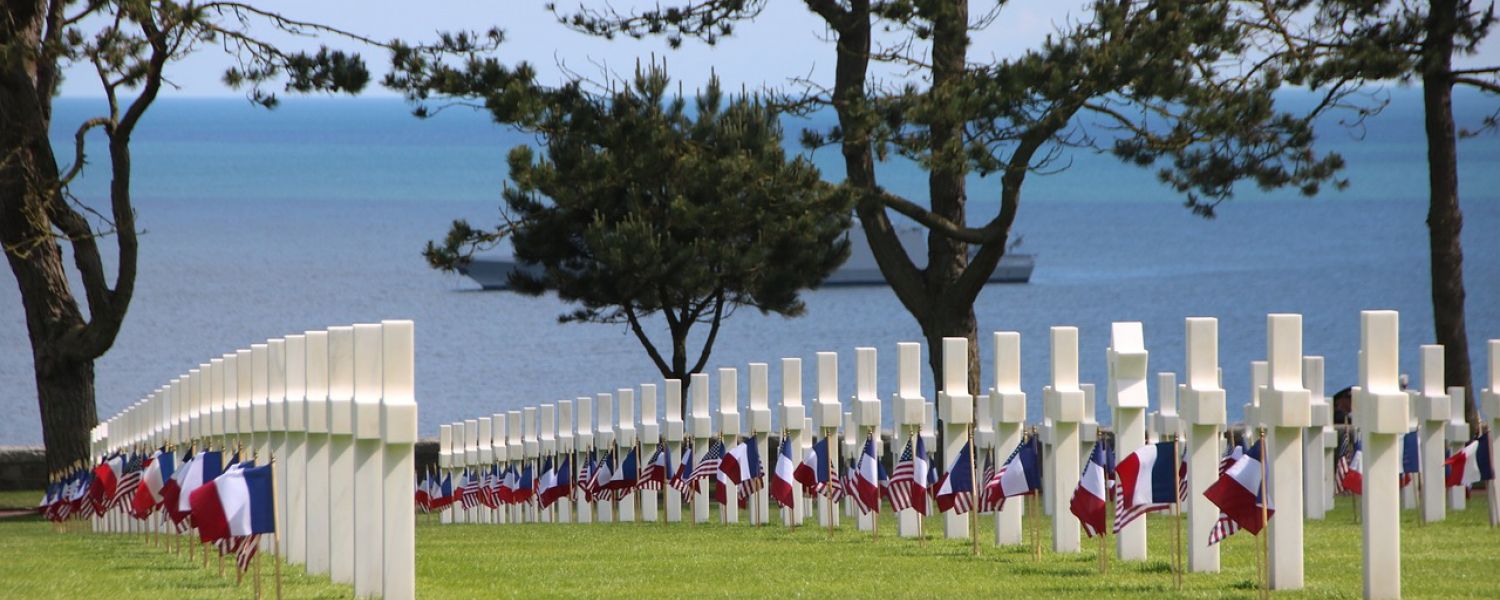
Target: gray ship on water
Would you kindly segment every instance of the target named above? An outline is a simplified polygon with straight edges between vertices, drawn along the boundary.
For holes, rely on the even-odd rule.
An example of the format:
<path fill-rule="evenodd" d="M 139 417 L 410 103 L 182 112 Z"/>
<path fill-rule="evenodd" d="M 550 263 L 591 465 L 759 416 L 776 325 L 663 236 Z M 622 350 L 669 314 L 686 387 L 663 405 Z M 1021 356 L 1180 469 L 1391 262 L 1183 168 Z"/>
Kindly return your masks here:
<path fill-rule="evenodd" d="M 848 235 L 851 245 L 849 259 L 824 281 L 823 286 L 882 286 L 886 284 L 868 244 L 863 228 L 856 226 L 850 228 Z M 513 271 L 540 274 L 541 267 L 518 264 L 514 257 L 498 253 L 475 257 L 458 268 L 459 272 L 469 277 L 486 290 L 509 290 L 509 276 Z M 1035 264 L 1035 255 L 1014 252 L 1015 243 L 1012 248 L 1002 257 L 987 283 L 1028 283 Z M 926 267 L 926 229 L 906 226 L 897 230 L 901 243 L 918 268 Z M 976 251 L 971 247 L 971 256 Z"/>

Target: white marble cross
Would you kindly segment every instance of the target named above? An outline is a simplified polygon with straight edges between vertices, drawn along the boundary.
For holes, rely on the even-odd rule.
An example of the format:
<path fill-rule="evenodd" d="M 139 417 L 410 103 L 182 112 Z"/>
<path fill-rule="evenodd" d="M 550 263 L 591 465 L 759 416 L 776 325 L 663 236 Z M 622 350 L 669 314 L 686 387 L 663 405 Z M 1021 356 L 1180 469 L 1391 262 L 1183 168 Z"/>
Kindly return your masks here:
<path fill-rule="evenodd" d="M 1270 314 L 1267 318 L 1268 385 L 1260 390 L 1259 416 L 1267 428 L 1265 461 L 1269 475 L 1268 493 L 1278 514 L 1267 524 L 1270 565 L 1269 579 L 1271 589 L 1301 589 L 1304 584 L 1303 453 L 1302 432 L 1311 425 L 1311 392 L 1304 387 L 1302 377 L 1302 318 L 1300 314 Z"/>
<path fill-rule="evenodd" d="M 1446 511 L 1445 501 L 1446 483 L 1443 479 L 1446 427 L 1450 417 L 1452 402 L 1446 393 L 1444 374 L 1444 347 L 1440 345 L 1422 345 L 1421 349 L 1422 385 L 1421 392 L 1413 397 L 1419 422 L 1419 437 L 1421 465 L 1421 474 L 1418 482 L 1421 487 L 1421 518 L 1429 523 L 1444 520 Z"/>
<path fill-rule="evenodd" d="M 1399 387 L 1399 317 L 1396 311 L 1362 311 L 1361 316 L 1361 353 L 1360 386 L 1354 392 L 1354 414 L 1360 428 L 1363 466 L 1363 491 L 1360 504 L 1363 533 L 1362 560 L 1365 598 L 1401 598 L 1401 582 L 1399 481 L 1400 467 L 1400 437 L 1408 430 L 1409 396 Z"/>
<path fill-rule="evenodd" d="M 1111 345 L 1106 351 L 1108 371 L 1107 400 L 1111 406 L 1116 437 L 1116 450 L 1118 459 L 1122 459 L 1146 445 L 1146 412 L 1149 403 L 1148 372 L 1149 355 L 1144 346 L 1143 325 L 1138 322 L 1116 322 L 1111 325 Z M 1137 518 L 1116 536 L 1118 556 L 1123 560 L 1147 560 L 1147 518 Z M 1073 487 L 1057 487 L 1065 501 L 1070 498 Z M 1064 503 L 1061 512 L 1054 506 L 1054 517 L 1060 519 L 1069 514 Z"/>
<path fill-rule="evenodd" d="M 949 468 L 968 442 L 968 429 L 974 421 L 974 399 L 968 392 L 968 339 L 960 337 L 947 337 L 942 340 L 943 386 L 937 397 L 939 417 L 944 429 L 943 469 Z M 969 517 L 949 510 L 944 515 L 944 535 L 950 539 L 967 539 L 971 533 L 969 529 Z"/>
<path fill-rule="evenodd" d="M 1019 332 L 995 332 L 993 336 L 995 349 L 994 362 L 994 386 L 989 393 L 991 416 L 996 419 L 996 442 L 992 456 L 997 470 L 1022 441 L 1027 414 L 1025 393 L 1021 389 L 1021 340 Z M 996 516 L 995 543 L 1001 545 L 1018 545 L 1024 542 L 1023 516 L 1026 502 L 1006 502 L 1003 510 Z"/>

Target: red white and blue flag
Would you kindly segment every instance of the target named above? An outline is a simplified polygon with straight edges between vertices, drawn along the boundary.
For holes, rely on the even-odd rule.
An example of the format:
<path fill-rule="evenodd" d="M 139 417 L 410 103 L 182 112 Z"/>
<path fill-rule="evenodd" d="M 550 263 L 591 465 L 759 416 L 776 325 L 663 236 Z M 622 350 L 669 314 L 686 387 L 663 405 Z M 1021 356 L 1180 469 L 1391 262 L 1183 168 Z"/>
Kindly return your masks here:
<path fill-rule="evenodd" d="M 1023 496 L 1038 493 L 1041 487 L 1040 439 L 1034 436 L 1021 442 L 985 485 L 987 502 L 995 504 L 997 510 L 1003 510 L 1005 499 L 1015 496 Z"/>
<path fill-rule="evenodd" d="M 829 461 L 827 437 L 821 440 L 815 439 L 807 451 L 803 455 L 801 463 L 796 466 L 793 473 L 794 479 L 803 486 L 805 493 L 814 494 L 830 490 L 829 482 L 831 467 Z"/>
<path fill-rule="evenodd" d="M 697 490 L 693 476 L 694 468 L 694 451 L 692 443 L 688 441 L 683 449 L 683 457 L 672 477 L 670 485 L 685 498 L 692 498 Z"/>
<path fill-rule="evenodd" d="M 610 474 L 610 478 L 603 488 L 612 493 L 612 497 L 617 500 L 626 497 L 636 486 L 638 479 L 638 453 L 633 447 L 625 455 L 618 468 L 613 469 Z"/>
<path fill-rule="evenodd" d="M 513 465 L 507 465 L 501 475 L 497 495 L 500 501 L 505 504 L 516 504 L 515 494 L 519 484 L 519 474 Z"/>
<path fill-rule="evenodd" d="M 665 443 L 660 441 L 641 473 L 640 480 L 637 485 L 641 490 L 658 491 L 663 489 L 670 472 L 670 453 Z"/>
<path fill-rule="evenodd" d="M 1238 531 L 1238 526 L 1233 519 L 1221 512 L 1210 532 L 1208 545 L 1214 545 Z M 1244 446 L 1236 445 L 1222 458 L 1218 468 L 1218 473 L 1221 478 L 1244 454 Z"/>
<path fill-rule="evenodd" d="M 464 509 L 470 509 L 479 505 L 481 499 L 479 499 L 481 487 L 479 480 L 479 476 L 472 473 L 466 468 L 463 472 L 461 476 L 459 488 L 459 502 Z"/>
<path fill-rule="evenodd" d="M 974 494 L 973 468 L 971 444 L 967 442 L 958 453 L 939 481 L 935 498 L 939 510 L 943 512 L 954 511 L 955 514 L 963 514 L 974 508 L 973 498 Z"/>
<path fill-rule="evenodd" d="M 173 453 L 159 449 L 146 463 L 143 469 L 137 489 L 130 502 L 130 512 L 135 518 L 144 520 L 149 517 L 163 500 L 162 492 L 172 476 L 174 464 Z"/>
<path fill-rule="evenodd" d="M 1356 495 L 1362 495 L 1362 443 L 1354 438 L 1345 448 L 1346 452 L 1342 452 L 1336 467 L 1336 482 L 1339 488 L 1344 492 Z M 1352 433 L 1349 437 L 1353 439 Z"/>
<path fill-rule="evenodd" d="M 1171 509 L 1180 499 L 1182 472 L 1183 464 L 1174 458 L 1176 443 L 1168 441 L 1144 445 L 1119 462 L 1116 467 L 1117 495 L 1117 510 L 1113 533 L 1118 534 L 1134 520 L 1148 513 Z"/>
<path fill-rule="evenodd" d="M 432 477 L 431 473 L 424 473 L 422 478 L 417 483 L 414 492 L 414 502 L 419 509 L 424 513 L 430 512 L 431 508 L 431 487 Z"/>
<path fill-rule="evenodd" d="M 440 510 L 449 506 L 455 502 L 455 498 L 452 484 L 451 473 L 445 473 L 441 482 L 436 488 L 431 502 L 433 509 Z"/>
<path fill-rule="evenodd" d="M 1263 509 L 1267 518 L 1274 515 L 1274 510 L 1265 499 L 1265 489 L 1262 472 L 1265 468 L 1262 462 L 1263 443 L 1257 442 L 1220 476 L 1204 493 L 1205 497 L 1219 507 L 1221 513 L 1235 522 L 1237 526 L 1257 536 L 1265 524 L 1262 514 Z"/>
<path fill-rule="evenodd" d="M 797 468 L 792 456 L 791 439 L 784 434 L 781 440 L 780 449 L 777 454 L 777 461 L 771 479 L 769 490 L 769 495 L 785 508 L 793 508 L 796 491 L 795 469 Z"/>
<path fill-rule="evenodd" d="M 201 541 L 210 542 L 226 538 L 271 533 L 275 531 L 272 467 L 268 465 L 263 467 L 244 466 L 231 469 L 192 492 L 189 498 L 193 519 L 198 528 Z"/>
<path fill-rule="evenodd" d="M 184 473 L 180 483 L 178 506 L 179 512 L 191 514 L 190 495 L 204 485 L 220 476 L 223 465 L 222 453 L 218 451 L 205 451 L 200 453 L 192 460 L 183 466 Z"/>
<path fill-rule="evenodd" d="M 875 454 L 875 443 L 873 438 L 868 438 L 855 466 L 855 472 L 853 494 L 855 502 L 862 512 L 869 513 L 880 513 L 880 471 Z"/>
<path fill-rule="evenodd" d="M 720 470 L 720 465 L 725 453 L 725 448 L 721 439 L 714 439 L 710 444 L 708 450 L 691 472 L 689 479 L 694 481 L 717 474 Z"/>
<path fill-rule="evenodd" d="M 538 491 L 539 504 L 541 508 L 547 508 L 558 500 L 571 495 L 571 466 L 567 457 L 563 457 L 554 470 L 551 457 L 548 459 L 538 486 Z"/>
<path fill-rule="evenodd" d="M 763 487 L 764 483 L 764 473 L 757 442 L 751 438 L 745 438 L 723 457 L 720 463 L 721 479 L 737 486 L 737 497 L 742 501 Z"/>
<path fill-rule="evenodd" d="M 894 511 L 913 509 L 924 516 L 928 514 L 929 508 L 927 500 L 929 477 L 933 473 L 923 439 L 919 436 L 915 436 L 915 441 L 909 440 L 894 467 L 890 482 L 890 498 Z"/>
<path fill-rule="evenodd" d="M 1080 476 L 1079 482 L 1070 501 L 1070 512 L 1078 518 L 1085 533 L 1090 537 L 1103 534 L 1106 529 L 1107 497 L 1105 470 L 1105 454 L 1097 440 Z"/>
<path fill-rule="evenodd" d="M 1477 482 L 1494 480 L 1491 443 L 1488 430 L 1465 445 L 1462 449 L 1445 460 L 1447 471 L 1445 484 L 1449 487 L 1467 487 Z"/>
<path fill-rule="evenodd" d="M 514 502 L 518 504 L 530 502 L 534 498 L 535 492 L 535 475 L 534 466 L 530 463 L 525 463 L 522 468 L 518 483 L 514 495 Z"/>

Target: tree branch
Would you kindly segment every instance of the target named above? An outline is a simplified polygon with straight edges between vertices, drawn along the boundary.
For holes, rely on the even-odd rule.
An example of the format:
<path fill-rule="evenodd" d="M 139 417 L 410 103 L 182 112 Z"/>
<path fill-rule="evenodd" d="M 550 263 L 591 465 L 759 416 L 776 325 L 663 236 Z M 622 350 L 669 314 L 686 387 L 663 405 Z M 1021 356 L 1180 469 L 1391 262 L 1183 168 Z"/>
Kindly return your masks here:
<path fill-rule="evenodd" d="M 705 341 L 699 359 L 689 373 L 696 373 L 701 372 L 710 356 L 723 316 L 723 310 L 725 303 L 725 292 L 721 287 L 715 294 L 715 308 L 709 334 Z"/>
<path fill-rule="evenodd" d="M 1500 94 L 1500 83 L 1493 82 L 1471 77 L 1464 77 L 1460 76 L 1452 79 L 1455 84 L 1462 84 L 1471 86 L 1493 94 Z"/>
<path fill-rule="evenodd" d="M 952 239 L 974 244 L 982 244 L 1001 239 L 1003 235 L 993 222 L 981 228 L 971 228 L 958 225 L 918 204 L 878 189 L 877 194 L 880 202 L 887 207 L 920 223 L 930 229 Z"/>
<path fill-rule="evenodd" d="M 631 304 L 627 303 L 622 306 L 631 329 L 665 378 L 673 376 L 669 365 L 665 361 L 655 346 L 644 331 Z"/>

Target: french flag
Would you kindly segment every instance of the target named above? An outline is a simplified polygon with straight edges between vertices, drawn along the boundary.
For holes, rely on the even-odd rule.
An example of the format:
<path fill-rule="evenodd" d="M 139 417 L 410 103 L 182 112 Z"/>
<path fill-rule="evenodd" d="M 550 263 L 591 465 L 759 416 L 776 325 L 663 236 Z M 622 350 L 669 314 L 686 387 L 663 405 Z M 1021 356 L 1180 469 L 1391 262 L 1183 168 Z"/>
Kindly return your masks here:
<path fill-rule="evenodd" d="M 190 512 L 179 510 L 182 481 L 188 467 L 193 459 L 189 453 L 184 458 L 182 464 L 175 466 L 172 474 L 162 488 L 160 505 L 180 531 L 185 528 L 185 520 Z"/>
<path fill-rule="evenodd" d="M 571 494 L 571 467 L 568 457 L 563 457 L 554 471 L 551 467 L 549 458 L 548 467 L 542 478 L 539 487 L 539 500 L 541 508 L 547 508 L 558 500 Z"/>
<path fill-rule="evenodd" d="M 1352 451 L 1348 459 L 1341 481 L 1343 488 L 1356 495 L 1362 494 L 1362 444 L 1359 440 L 1355 440 L 1352 447 Z"/>
<path fill-rule="evenodd" d="M 1176 442 L 1163 441 L 1141 447 L 1115 466 L 1115 479 L 1119 484 L 1115 521 L 1115 532 L 1119 532 L 1132 522 L 1147 513 L 1170 508 L 1178 499 L 1179 482 L 1175 462 Z"/>
<path fill-rule="evenodd" d="M 985 486 L 989 503 L 996 505 L 998 510 L 1003 510 L 1004 499 L 1015 496 L 1023 496 L 1038 492 L 1041 488 L 1041 471 L 1039 445 L 1039 438 L 1033 437 L 1020 443 L 997 472 Z"/>
<path fill-rule="evenodd" d="M 771 479 L 769 493 L 782 507 L 789 508 L 793 506 L 795 494 L 795 472 L 797 467 L 793 460 L 790 439 L 783 434 L 775 468 Z"/>
<path fill-rule="evenodd" d="M 116 492 L 121 474 L 124 468 L 125 457 L 118 454 L 106 459 L 93 469 L 94 483 L 91 487 L 89 497 L 96 508 L 96 513 L 101 516 Z"/>
<path fill-rule="evenodd" d="M 1420 444 L 1418 432 L 1414 430 L 1404 434 L 1401 450 L 1402 467 L 1401 486 L 1405 487 L 1415 478 L 1411 475 L 1421 473 Z"/>
<path fill-rule="evenodd" d="M 972 457 L 970 445 L 966 442 L 939 482 L 935 499 L 940 511 L 945 512 L 952 510 L 957 514 L 964 514 L 972 508 L 972 493 L 974 489 Z"/>
<path fill-rule="evenodd" d="M 444 476 L 440 484 L 436 487 L 432 501 L 432 509 L 439 510 L 455 503 L 451 477 L 451 473 L 444 473 Z"/>
<path fill-rule="evenodd" d="M 191 514 L 190 498 L 192 493 L 220 476 L 223 463 L 221 451 L 204 451 L 193 460 L 184 465 L 184 473 L 180 483 L 178 506 L 178 511 L 182 513 Z"/>
<path fill-rule="evenodd" d="M 1233 520 L 1238 526 L 1254 535 L 1258 535 L 1265 523 L 1262 517 L 1262 505 L 1267 518 L 1274 514 L 1274 510 L 1264 500 L 1264 488 L 1262 476 L 1263 464 L 1263 442 L 1258 442 L 1248 450 L 1211 485 L 1204 491 L 1204 497 L 1218 506 L 1222 514 Z"/>
<path fill-rule="evenodd" d="M 638 454 L 635 449 L 631 449 L 626 454 L 619 467 L 612 472 L 609 480 L 604 489 L 613 491 L 616 499 L 621 499 L 634 489 L 638 480 Z"/>
<path fill-rule="evenodd" d="M 518 484 L 515 493 L 515 503 L 522 503 L 528 502 L 532 499 L 535 492 L 535 480 L 534 469 L 532 465 L 528 463 L 523 466 Z"/>
<path fill-rule="evenodd" d="M 131 513 L 138 519 L 146 519 L 163 500 L 162 491 L 173 475 L 174 458 L 172 452 L 158 451 L 148 462 L 143 471 L 140 482 L 134 495 L 131 500 Z"/>
<path fill-rule="evenodd" d="M 193 520 L 199 529 L 201 542 L 209 542 L 232 537 L 271 533 L 275 531 L 272 466 L 255 467 L 247 465 L 229 470 L 195 490 L 189 497 Z"/>
<path fill-rule="evenodd" d="M 414 502 L 421 511 L 427 513 L 432 509 L 430 488 L 431 474 L 424 474 L 423 478 L 418 482 L 414 492 Z"/>
<path fill-rule="evenodd" d="M 826 436 L 823 440 L 815 440 L 809 449 L 805 452 L 801 462 L 795 469 L 793 473 L 794 479 L 803 486 L 805 491 L 810 494 L 818 492 L 825 487 L 829 479 L 830 470 L 827 440 Z"/>
<path fill-rule="evenodd" d="M 875 443 L 871 437 L 865 444 L 856 467 L 854 486 L 860 508 L 865 512 L 880 513 L 880 470 L 875 454 Z"/>
<path fill-rule="evenodd" d="M 1100 444 L 1096 442 L 1083 471 L 1070 503 L 1070 510 L 1080 521 L 1086 534 L 1091 538 L 1105 532 L 1106 518 L 1106 483 L 1104 463 L 1105 457 Z"/>
<path fill-rule="evenodd" d="M 1446 483 L 1448 487 L 1466 487 L 1480 481 L 1490 481 L 1494 479 L 1489 433 L 1487 431 L 1461 448 L 1463 449 L 1444 460 L 1447 467 Z"/>
<path fill-rule="evenodd" d="M 501 480 L 499 484 L 498 498 L 500 502 L 507 504 L 516 504 L 515 493 L 519 483 L 518 477 L 513 466 L 507 466 L 501 476 Z"/>
<path fill-rule="evenodd" d="M 761 472 L 760 457 L 756 445 L 750 440 L 743 440 L 729 452 L 725 454 L 720 463 L 720 470 L 730 483 L 739 484 L 758 476 Z"/>

